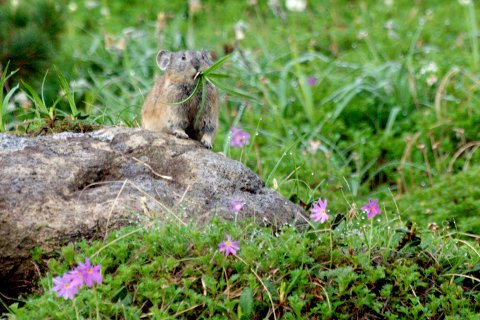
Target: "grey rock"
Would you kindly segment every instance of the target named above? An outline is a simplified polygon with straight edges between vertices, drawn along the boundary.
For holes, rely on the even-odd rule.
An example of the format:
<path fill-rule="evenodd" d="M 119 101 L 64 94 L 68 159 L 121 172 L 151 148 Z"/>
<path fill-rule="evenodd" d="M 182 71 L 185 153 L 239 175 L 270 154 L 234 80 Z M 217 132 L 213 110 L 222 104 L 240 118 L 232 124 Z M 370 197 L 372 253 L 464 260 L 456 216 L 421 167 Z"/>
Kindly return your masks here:
<path fill-rule="evenodd" d="M 32 277 L 31 250 L 38 246 L 47 254 L 67 243 L 84 239 L 99 239 L 112 229 L 130 224 L 158 219 L 163 223 L 174 221 L 178 223 L 206 224 L 214 217 L 234 220 L 235 214 L 230 211 L 230 200 L 242 200 L 246 204 L 236 218 L 252 217 L 260 224 L 275 225 L 294 224 L 305 219 L 305 212 L 299 207 L 289 202 L 277 193 L 267 188 L 259 177 L 241 163 L 206 149 L 195 141 L 178 139 L 172 136 L 136 129 L 113 127 L 85 134 L 65 133 L 42 137 L 28 138 L 0 134 L 0 287 L 14 286 Z"/>

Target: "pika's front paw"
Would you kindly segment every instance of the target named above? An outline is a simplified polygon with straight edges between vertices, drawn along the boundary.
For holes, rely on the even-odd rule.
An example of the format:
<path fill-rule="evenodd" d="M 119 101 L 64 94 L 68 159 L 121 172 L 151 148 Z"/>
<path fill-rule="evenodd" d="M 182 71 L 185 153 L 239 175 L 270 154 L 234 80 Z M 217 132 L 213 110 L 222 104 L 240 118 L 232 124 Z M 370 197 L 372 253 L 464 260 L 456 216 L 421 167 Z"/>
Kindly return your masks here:
<path fill-rule="evenodd" d="M 172 133 L 178 138 L 185 139 L 189 139 L 189 136 L 184 132 L 186 131 L 181 130 L 177 129 L 179 130 L 176 130 Z"/>
<path fill-rule="evenodd" d="M 200 141 L 202 145 L 206 147 L 207 149 L 211 149 L 212 147 L 212 137 L 208 135 L 204 135 L 201 140 L 202 141 Z"/>

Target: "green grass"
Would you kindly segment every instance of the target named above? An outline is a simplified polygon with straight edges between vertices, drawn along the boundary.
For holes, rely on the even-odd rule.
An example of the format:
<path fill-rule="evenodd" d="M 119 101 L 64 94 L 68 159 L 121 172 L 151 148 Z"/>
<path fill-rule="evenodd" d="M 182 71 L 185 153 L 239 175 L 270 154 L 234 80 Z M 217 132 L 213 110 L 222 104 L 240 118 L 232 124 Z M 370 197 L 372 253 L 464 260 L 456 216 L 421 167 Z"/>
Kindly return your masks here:
<path fill-rule="evenodd" d="M 243 318 L 248 318 L 248 309 L 260 318 L 273 318 L 272 304 L 279 318 L 322 318 L 337 318 L 353 314 L 384 318 L 467 318 L 480 311 L 468 305 L 478 293 L 478 242 L 473 241 L 480 228 L 476 217 L 480 211 L 478 196 L 480 129 L 478 17 L 480 6 L 473 1 L 465 7 L 457 1 L 418 1 L 414 3 L 397 1 L 390 7 L 383 1 L 310 1 L 306 12 L 275 11 L 262 1 L 253 6 L 244 1 L 202 1 L 203 9 L 192 14 L 184 1 L 96 2 L 98 6 L 89 10 L 81 0 L 73 12 L 66 1 L 60 2 L 69 18 L 53 68 L 34 84 L 8 83 L 4 73 L 1 83 L 13 96 L 0 100 L 0 131 L 34 134 L 68 129 L 82 131 L 105 125 L 140 126 L 140 107 L 158 72 L 154 61 L 158 49 L 204 48 L 215 51 L 220 59 L 235 48 L 230 58 L 210 78 L 222 93 L 219 132 L 214 142 L 214 149 L 246 164 L 287 199 L 308 206 L 319 197 L 327 198 L 333 215 L 348 216 L 354 203 L 362 203 L 369 198 L 380 198 L 384 214 L 395 218 L 391 225 L 374 221 L 372 233 L 365 233 L 350 219 L 332 232 L 313 233 L 313 229 L 301 230 L 283 229 L 276 238 L 271 230 L 245 225 L 214 224 L 205 230 L 172 226 L 140 231 L 105 249 L 95 259 L 104 266 L 105 283 L 95 291 L 83 291 L 74 305 L 55 298 L 50 291 L 51 279 L 81 257 L 93 255 L 104 243 L 82 244 L 59 262 L 51 260 L 49 273 L 41 281 L 40 293 L 12 314 L 43 312 L 65 317 L 96 317 L 97 311 L 106 317 L 136 318 L 140 315 L 167 317 L 242 318 L 238 306 L 242 305 Z M 241 259 L 225 259 L 215 250 L 226 231 L 242 240 Z M 252 134 L 250 144 L 242 150 L 229 147 L 229 131 L 234 125 Z M 413 229 L 421 244 L 398 248 L 409 220 L 415 223 Z M 19 91 L 25 91 L 32 101 L 32 108 L 7 108 Z M 244 39 L 236 41 L 234 27 L 240 19 L 248 25 Z M 156 236 L 166 245 L 143 243 Z M 308 78 L 316 77 L 316 84 L 308 85 Z M 176 241 L 165 240 L 177 231 Z M 158 15 L 165 19 L 159 30 Z"/>
<path fill-rule="evenodd" d="M 46 260 L 49 271 L 40 282 L 39 293 L 30 296 L 21 309 L 17 304 L 10 306 L 10 319 L 46 318 L 53 315 L 59 319 L 136 319 L 140 318 L 169 319 L 181 318 L 190 319 L 349 319 L 353 316 L 388 319 L 474 318 L 480 311 L 475 301 L 478 296 L 478 271 L 480 256 L 472 245 L 450 238 L 443 238 L 429 231 L 408 231 L 397 218 L 381 215 L 382 223 L 356 218 L 333 229 L 319 225 L 300 230 L 290 227 L 275 231 L 248 223 L 226 224 L 215 221 L 205 229 L 173 224 L 166 225 L 153 222 L 139 229 L 127 228 L 110 234 L 105 242 L 81 243 L 64 247 L 58 260 Z M 52 288 L 51 278 L 68 270 L 84 257 L 90 257 L 94 264 L 101 264 L 105 282 L 91 289 L 83 288 L 73 301 L 56 298 Z M 240 241 L 239 255 L 226 257 L 218 251 L 218 244 L 224 240 L 225 233 Z"/>

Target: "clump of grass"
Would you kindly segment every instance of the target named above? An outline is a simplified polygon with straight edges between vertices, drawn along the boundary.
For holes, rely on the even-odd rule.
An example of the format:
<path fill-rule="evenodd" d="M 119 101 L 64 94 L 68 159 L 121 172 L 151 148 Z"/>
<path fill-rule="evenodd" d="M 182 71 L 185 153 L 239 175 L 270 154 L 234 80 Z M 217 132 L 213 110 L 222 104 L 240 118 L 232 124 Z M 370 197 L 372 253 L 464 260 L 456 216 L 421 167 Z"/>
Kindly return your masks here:
<path fill-rule="evenodd" d="M 9 112 L 13 113 L 13 117 L 19 119 L 25 119 L 23 124 L 16 123 L 16 131 L 29 135 L 34 135 L 49 134 L 68 131 L 73 132 L 85 132 L 94 130 L 100 128 L 100 125 L 95 123 L 90 119 L 88 114 L 81 113 L 78 109 L 73 89 L 59 69 L 55 67 L 56 73 L 61 86 L 62 92 L 56 100 L 49 105 L 44 96 L 44 86 L 47 75 L 46 73 L 41 87 L 40 94 L 32 87 L 28 84 L 22 81 L 22 91 L 30 101 L 28 108 L 22 109 L 15 108 Z M 12 89 L 9 94 L 5 99 L 7 101 L 12 98 L 13 91 L 19 88 L 19 83 L 16 88 Z M 69 109 L 65 110 L 60 105 L 66 99 Z M 19 129 L 22 125 L 23 129 Z"/>

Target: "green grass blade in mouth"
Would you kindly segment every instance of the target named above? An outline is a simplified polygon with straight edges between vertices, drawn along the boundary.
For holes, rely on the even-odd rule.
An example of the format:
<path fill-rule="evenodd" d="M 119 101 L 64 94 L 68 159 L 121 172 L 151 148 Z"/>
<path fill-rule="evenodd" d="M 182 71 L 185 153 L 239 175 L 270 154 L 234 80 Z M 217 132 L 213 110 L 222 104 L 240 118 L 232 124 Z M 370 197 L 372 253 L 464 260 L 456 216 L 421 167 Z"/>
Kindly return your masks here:
<path fill-rule="evenodd" d="M 205 76 L 207 76 L 212 73 L 216 70 L 222 65 L 229 59 L 231 58 L 232 54 L 229 54 L 221 58 L 207 69 L 203 71 L 202 72 L 201 74 Z"/>
<path fill-rule="evenodd" d="M 223 84 L 218 81 L 211 78 L 207 77 L 207 81 L 208 81 L 215 86 L 228 93 L 235 96 L 252 100 L 256 101 L 260 100 L 258 98 L 246 92 L 237 89 L 233 89 Z"/>
<path fill-rule="evenodd" d="M 200 82 L 201 80 L 202 84 L 202 97 L 200 107 L 198 110 L 195 120 L 194 127 L 197 128 L 198 128 L 198 123 L 200 118 L 203 113 L 204 105 L 205 105 L 207 88 L 206 87 L 206 80 L 203 76 L 199 81 Z"/>

